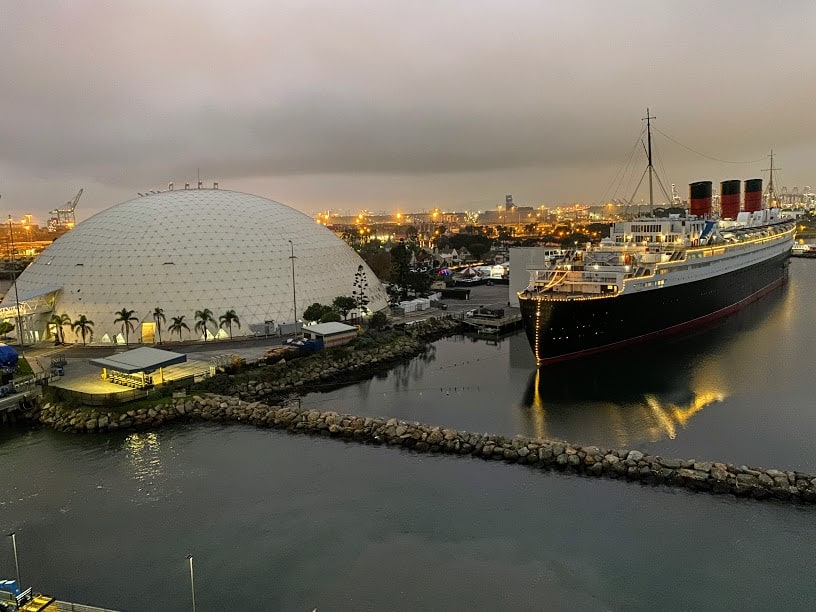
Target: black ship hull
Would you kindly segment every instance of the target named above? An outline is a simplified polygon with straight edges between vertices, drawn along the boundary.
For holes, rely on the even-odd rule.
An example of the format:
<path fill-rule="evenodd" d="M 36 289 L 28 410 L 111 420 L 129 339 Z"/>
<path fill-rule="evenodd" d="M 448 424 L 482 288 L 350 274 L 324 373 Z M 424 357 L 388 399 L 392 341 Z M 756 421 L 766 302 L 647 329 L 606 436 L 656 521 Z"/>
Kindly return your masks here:
<path fill-rule="evenodd" d="M 606 298 L 575 300 L 542 300 L 524 296 L 520 296 L 520 309 L 527 337 L 539 365 L 572 359 L 675 333 L 726 316 L 784 283 L 786 279 L 790 253 L 786 252 L 758 264 L 697 281 L 630 294 L 624 293 Z"/>

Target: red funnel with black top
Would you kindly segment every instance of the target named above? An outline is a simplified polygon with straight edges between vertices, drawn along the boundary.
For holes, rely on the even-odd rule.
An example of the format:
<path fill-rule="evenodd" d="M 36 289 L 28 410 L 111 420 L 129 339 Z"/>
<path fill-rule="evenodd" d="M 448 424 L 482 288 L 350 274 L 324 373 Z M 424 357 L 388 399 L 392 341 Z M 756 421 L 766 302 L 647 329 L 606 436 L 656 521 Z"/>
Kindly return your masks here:
<path fill-rule="evenodd" d="M 721 182 L 721 218 L 728 219 L 736 219 L 740 210 L 740 180 L 730 180 Z"/>
<path fill-rule="evenodd" d="M 754 212 L 762 210 L 762 179 L 750 179 L 745 181 L 745 203 L 744 210 L 750 212 Z"/>
<path fill-rule="evenodd" d="M 689 186 L 690 191 L 689 204 L 689 211 L 691 215 L 695 215 L 699 217 L 707 217 L 711 216 L 712 206 L 712 181 L 701 181 L 692 183 Z"/>

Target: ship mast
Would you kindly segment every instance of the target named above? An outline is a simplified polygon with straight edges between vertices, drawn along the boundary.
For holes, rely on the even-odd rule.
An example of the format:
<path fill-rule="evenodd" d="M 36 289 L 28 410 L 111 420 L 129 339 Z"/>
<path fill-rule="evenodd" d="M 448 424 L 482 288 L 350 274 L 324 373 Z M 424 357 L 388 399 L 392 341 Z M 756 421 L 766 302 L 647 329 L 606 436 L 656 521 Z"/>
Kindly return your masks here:
<path fill-rule="evenodd" d="M 769 171 L 769 182 L 768 186 L 767 207 L 772 209 L 775 198 L 774 177 L 774 154 L 771 148 L 770 157 L 770 168 L 763 171 Z"/>
<path fill-rule="evenodd" d="M 656 117 L 651 116 L 647 106 L 647 116 L 645 119 L 647 122 L 647 150 L 648 162 L 649 184 L 649 212 L 650 216 L 653 216 L 653 174 L 654 170 L 652 160 L 651 128 L 650 123 L 651 119 L 656 118 Z"/>

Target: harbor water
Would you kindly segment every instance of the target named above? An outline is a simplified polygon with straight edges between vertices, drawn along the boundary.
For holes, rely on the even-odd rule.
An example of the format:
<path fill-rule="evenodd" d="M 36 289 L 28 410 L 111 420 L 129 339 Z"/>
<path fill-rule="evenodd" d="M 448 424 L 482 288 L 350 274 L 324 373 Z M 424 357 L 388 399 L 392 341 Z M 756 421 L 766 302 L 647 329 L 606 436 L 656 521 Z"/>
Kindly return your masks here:
<path fill-rule="evenodd" d="M 816 593 L 810 560 L 815 547 L 814 508 L 567 475 L 493 462 L 425 454 L 235 425 L 181 424 L 154 431 L 111 435 L 71 435 L 50 431 L 0 430 L 0 531 L 16 533 L 22 581 L 59 598 L 125 610 L 190 609 L 191 590 L 187 554 L 194 556 L 197 609 L 355 610 L 546 609 L 624 610 L 811 609 Z M 812 304 L 816 265 L 810 260 L 792 260 L 789 284 L 715 327 L 586 360 L 537 370 L 522 332 L 496 340 L 461 336 L 436 342 L 428 353 L 366 382 L 304 396 L 303 407 L 399 418 L 482 432 L 532 435 L 615 448 L 634 448 L 660 455 L 816 472 L 816 413 L 813 407 L 813 348 L 816 344 L 816 310 Z M 0 577 L 14 577 L 11 543 L 0 549 Z"/>

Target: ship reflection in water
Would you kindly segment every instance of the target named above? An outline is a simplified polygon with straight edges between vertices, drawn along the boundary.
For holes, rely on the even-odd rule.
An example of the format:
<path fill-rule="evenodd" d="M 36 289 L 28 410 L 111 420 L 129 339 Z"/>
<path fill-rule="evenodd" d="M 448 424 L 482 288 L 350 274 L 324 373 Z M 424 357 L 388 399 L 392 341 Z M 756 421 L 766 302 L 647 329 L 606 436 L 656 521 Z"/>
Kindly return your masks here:
<path fill-rule="evenodd" d="M 654 442 L 664 438 L 675 439 L 679 429 L 685 427 L 691 418 L 700 411 L 723 400 L 726 396 L 725 389 L 714 380 L 709 383 L 702 381 L 681 392 L 681 380 L 665 380 L 666 383 L 676 382 L 676 388 L 662 392 L 652 389 L 638 393 L 622 388 L 621 382 L 606 372 L 592 375 L 594 383 L 616 385 L 614 391 L 601 396 L 584 392 L 582 400 L 570 394 L 565 396 L 553 391 L 558 388 L 561 392 L 566 390 L 563 381 L 553 380 L 539 369 L 532 376 L 525 401 L 535 433 L 539 437 L 614 446 L 636 445 L 641 442 Z M 575 407 L 579 401 L 583 406 Z"/>
<path fill-rule="evenodd" d="M 724 323 L 681 338 L 673 338 L 620 350 L 579 361 L 540 367 L 531 374 L 521 408 L 529 427 L 538 437 L 611 447 L 624 447 L 676 438 L 703 409 L 713 409 L 736 391 L 741 383 L 738 373 L 744 360 L 752 358 L 751 343 L 764 341 L 786 317 L 785 299 L 786 287 L 747 307 Z"/>

